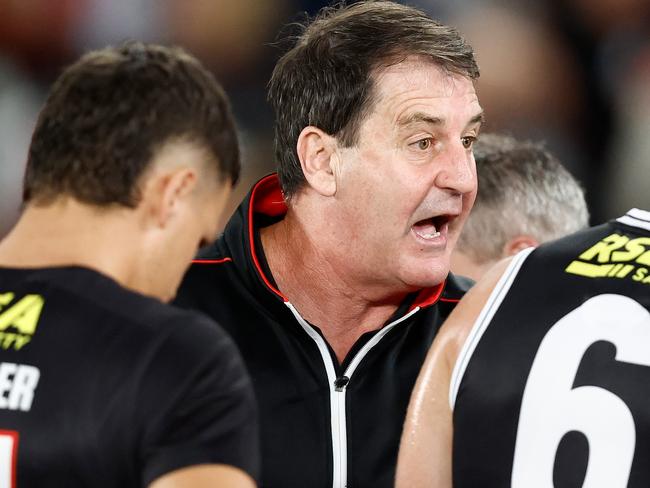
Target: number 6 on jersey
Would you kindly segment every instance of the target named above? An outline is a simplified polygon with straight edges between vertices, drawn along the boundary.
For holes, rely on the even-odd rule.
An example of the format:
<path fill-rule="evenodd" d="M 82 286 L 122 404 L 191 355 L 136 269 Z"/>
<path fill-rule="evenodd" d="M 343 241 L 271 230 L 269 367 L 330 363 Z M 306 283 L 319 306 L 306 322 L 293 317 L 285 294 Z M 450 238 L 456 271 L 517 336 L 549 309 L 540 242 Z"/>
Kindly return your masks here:
<path fill-rule="evenodd" d="M 628 407 L 621 399 L 609 391 L 596 386 L 572 387 L 583 356 L 589 346 L 598 341 L 608 341 L 616 347 L 616 360 L 650 367 L 650 314 L 635 300 L 620 295 L 604 294 L 592 298 L 562 318 L 551 328 L 542 341 L 532 365 L 523 396 L 514 455 L 512 478 L 512 488 L 553 488 L 553 471 L 558 445 L 565 434 L 571 431 L 580 431 L 589 440 L 589 458 L 583 488 L 605 487 L 609 488 L 626 487 L 635 450 L 636 436 L 634 420 Z"/>

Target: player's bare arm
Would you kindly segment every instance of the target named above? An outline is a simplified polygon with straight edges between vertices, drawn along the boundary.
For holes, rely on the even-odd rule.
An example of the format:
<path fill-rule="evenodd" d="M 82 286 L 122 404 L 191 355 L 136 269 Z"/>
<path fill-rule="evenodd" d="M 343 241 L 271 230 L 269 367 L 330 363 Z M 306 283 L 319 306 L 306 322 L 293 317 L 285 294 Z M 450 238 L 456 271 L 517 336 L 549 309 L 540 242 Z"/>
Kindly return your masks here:
<path fill-rule="evenodd" d="M 459 353 L 475 321 L 493 289 L 511 260 L 510 258 L 498 263 L 472 288 L 454 310 L 445 323 L 434 341 L 421 371 L 412 394 L 401 440 L 396 477 L 396 488 L 452 488 L 452 445 L 453 431 L 452 412 L 449 401 L 450 378 Z"/>
<path fill-rule="evenodd" d="M 237 468 L 225 465 L 203 465 L 199 466 L 194 466 L 174 471 L 159 478 L 149 485 L 149 488 L 212 488 L 216 487 L 225 488 L 255 488 L 256 484 L 248 474 Z"/>

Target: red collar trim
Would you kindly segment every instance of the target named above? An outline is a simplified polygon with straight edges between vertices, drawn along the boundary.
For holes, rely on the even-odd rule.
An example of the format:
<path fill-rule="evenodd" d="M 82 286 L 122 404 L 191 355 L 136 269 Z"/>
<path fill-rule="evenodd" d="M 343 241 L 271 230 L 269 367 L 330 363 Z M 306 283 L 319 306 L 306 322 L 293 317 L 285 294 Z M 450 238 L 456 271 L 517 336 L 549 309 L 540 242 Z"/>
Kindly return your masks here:
<path fill-rule="evenodd" d="M 441 303 L 442 302 L 451 303 L 456 303 L 460 302 L 460 300 L 459 298 L 455 299 L 449 298 L 440 298 Z"/>
<path fill-rule="evenodd" d="M 280 216 L 286 214 L 287 209 L 280 186 L 277 174 L 271 174 L 260 180 L 253 188 L 251 194 L 248 211 L 248 224 L 250 251 L 254 264 L 259 275 L 268 288 L 285 302 L 288 302 L 288 298 L 272 285 L 270 281 L 264 273 L 261 267 L 256 253 L 255 246 L 254 226 L 253 221 L 255 213 L 261 213 L 270 216 Z"/>
<path fill-rule="evenodd" d="M 418 307 L 423 308 L 431 306 L 438 302 L 441 296 L 445 286 L 446 280 L 440 284 L 434 287 L 430 288 L 426 288 L 420 291 L 417 296 L 413 303 L 409 309 L 409 312 Z"/>
<path fill-rule="evenodd" d="M 228 262 L 232 262 L 232 258 L 230 257 L 224 257 L 226 258 L 214 259 L 205 259 L 199 258 L 191 260 L 193 264 L 222 264 Z"/>

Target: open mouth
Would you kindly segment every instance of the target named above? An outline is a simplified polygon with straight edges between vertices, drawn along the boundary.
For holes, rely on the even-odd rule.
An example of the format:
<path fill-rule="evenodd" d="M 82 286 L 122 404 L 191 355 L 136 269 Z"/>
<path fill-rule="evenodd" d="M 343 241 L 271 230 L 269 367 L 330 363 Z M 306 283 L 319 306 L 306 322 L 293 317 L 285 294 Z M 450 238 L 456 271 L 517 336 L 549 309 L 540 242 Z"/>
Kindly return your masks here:
<path fill-rule="evenodd" d="M 449 215 L 441 215 L 422 220 L 415 223 L 412 227 L 415 234 L 423 239 L 430 240 L 436 239 L 447 233 L 449 223 L 452 217 Z"/>

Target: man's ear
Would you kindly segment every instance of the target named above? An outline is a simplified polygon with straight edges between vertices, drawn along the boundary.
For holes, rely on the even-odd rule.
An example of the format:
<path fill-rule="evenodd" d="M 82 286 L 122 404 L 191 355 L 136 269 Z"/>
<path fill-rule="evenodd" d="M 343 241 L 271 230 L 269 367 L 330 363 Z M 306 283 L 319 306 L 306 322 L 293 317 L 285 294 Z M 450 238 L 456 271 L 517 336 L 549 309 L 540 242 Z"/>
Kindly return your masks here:
<path fill-rule="evenodd" d="M 504 246 L 503 253 L 503 257 L 512 256 L 516 254 L 520 251 L 529 247 L 535 247 L 539 246 L 540 242 L 532 236 L 526 235 L 518 235 L 508 240 Z"/>
<path fill-rule="evenodd" d="M 148 213 L 158 227 L 165 227 L 171 218 L 178 212 L 179 206 L 188 200 L 191 196 L 197 185 L 197 173 L 195 169 L 190 167 L 183 167 L 159 172 L 153 175 L 146 186 L 143 196 L 143 200 L 148 209 Z"/>
<path fill-rule="evenodd" d="M 298 138 L 296 149 L 303 172 L 308 183 L 311 187 L 323 196 L 332 196 L 336 193 L 337 187 L 336 173 L 339 160 L 337 149 L 336 139 L 315 126 L 307 126 L 301 132 Z"/>

